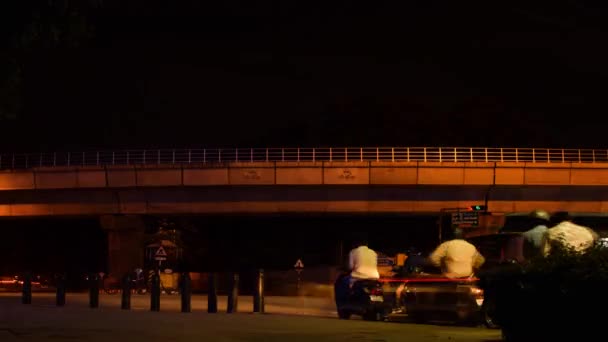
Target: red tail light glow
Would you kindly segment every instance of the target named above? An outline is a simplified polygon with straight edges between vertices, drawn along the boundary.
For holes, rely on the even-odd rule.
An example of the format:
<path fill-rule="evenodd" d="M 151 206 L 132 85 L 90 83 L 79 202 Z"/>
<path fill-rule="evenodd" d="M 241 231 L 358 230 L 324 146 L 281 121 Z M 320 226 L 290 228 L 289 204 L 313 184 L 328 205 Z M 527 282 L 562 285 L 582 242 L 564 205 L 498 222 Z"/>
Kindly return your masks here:
<path fill-rule="evenodd" d="M 372 295 L 376 295 L 381 296 L 383 294 L 383 290 L 380 288 L 375 288 L 371 290 L 370 294 Z"/>

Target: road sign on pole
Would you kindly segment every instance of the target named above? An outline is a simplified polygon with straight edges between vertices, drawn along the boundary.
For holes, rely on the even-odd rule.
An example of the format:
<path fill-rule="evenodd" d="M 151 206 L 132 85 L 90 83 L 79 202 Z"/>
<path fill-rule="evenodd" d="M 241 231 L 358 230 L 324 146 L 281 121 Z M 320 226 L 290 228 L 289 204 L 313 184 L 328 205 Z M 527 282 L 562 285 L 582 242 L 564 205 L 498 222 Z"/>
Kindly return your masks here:
<path fill-rule="evenodd" d="M 295 264 L 294 266 L 295 270 L 300 272 L 304 267 L 304 265 L 301 259 L 298 259 Z"/>
<path fill-rule="evenodd" d="M 155 260 L 160 261 L 166 260 L 168 255 L 162 246 L 161 247 L 160 245 L 155 254 Z"/>
<path fill-rule="evenodd" d="M 457 212 L 451 214 L 452 218 L 452 226 L 461 228 L 474 227 L 478 227 L 479 223 L 479 211 L 471 211 L 469 212 Z"/>
<path fill-rule="evenodd" d="M 301 281 L 301 277 L 300 276 L 302 271 L 304 267 L 304 265 L 301 259 L 297 259 L 296 264 L 295 262 L 294 267 L 298 275 L 297 282 L 297 288 L 299 291 Z"/>

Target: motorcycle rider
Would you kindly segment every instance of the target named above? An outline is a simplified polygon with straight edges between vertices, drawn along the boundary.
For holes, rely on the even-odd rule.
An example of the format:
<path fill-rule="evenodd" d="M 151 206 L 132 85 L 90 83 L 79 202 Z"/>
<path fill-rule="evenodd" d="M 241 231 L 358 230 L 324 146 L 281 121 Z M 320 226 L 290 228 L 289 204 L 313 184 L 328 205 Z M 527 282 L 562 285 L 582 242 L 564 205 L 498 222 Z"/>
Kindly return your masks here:
<path fill-rule="evenodd" d="M 572 217 L 566 212 L 557 212 L 550 218 L 553 224 L 552 228 L 549 228 L 544 235 L 542 246 L 542 252 L 545 257 L 550 254 L 553 248 L 558 247 L 563 247 L 571 249 L 576 252 L 583 252 L 594 245 L 599 238 L 598 234 L 590 228 L 578 225 L 572 222 Z"/>
<path fill-rule="evenodd" d="M 474 245 L 463 239 L 461 229 L 454 230 L 454 238 L 439 245 L 429 257 L 429 261 L 433 266 L 441 268 L 443 275 L 448 278 L 460 278 L 471 277 L 475 271 L 481 267 L 486 260 L 478 251 Z"/>
<path fill-rule="evenodd" d="M 528 215 L 531 219 L 531 224 L 532 228 L 526 231 L 522 234 L 524 238 L 524 253 L 527 258 L 537 255 L 541 253 L 542 249 L 541 249 L 544 237 L 547 231 L 550 224 L 550 214 L 543 210 L 534 210 Z"/>
<path fill-rule="evenodd" d="M 363 280 L 378 280 L 380 277 L 377 267 L 377 259 L 378 257 L 376 252 L 368 247 L 366 242 L 362 241 L 354 244 L 355 248 L 352 249 L 349 254 L 350 284 L 351 288 L 356 281 Z"/>

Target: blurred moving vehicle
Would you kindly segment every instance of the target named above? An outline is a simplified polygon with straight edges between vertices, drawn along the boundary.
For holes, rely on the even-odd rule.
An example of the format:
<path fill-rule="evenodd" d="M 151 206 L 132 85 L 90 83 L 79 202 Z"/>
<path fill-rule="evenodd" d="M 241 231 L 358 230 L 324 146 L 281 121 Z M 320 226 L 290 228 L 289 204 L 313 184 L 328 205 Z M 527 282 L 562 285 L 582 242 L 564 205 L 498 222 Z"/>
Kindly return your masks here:
<path fill-rule="evenodd" d="M 445 321 L 453 321 L 460 324 L 475 325 L 484 325 L 489 328 L 498 328 L 494 315 L 494 300 L 492 296 L 492 286 L 488 286 L 488 276 L 495 272 L 500 272 L 502 265 L 518 264 L 524 262 L 523 237 L 521 233 L 499 233 L 495 234 L 479 236 L 467 239 L 485 257 L 486 261 L 475 277 L 450 279 L 442 276 L 439 270 L 427 264 L 416 268 L 396 267 L 395 276 L 380 280 L 386 283 L 395 284 L 401 283 L 397 291 L 393 312 L 405 312 L 408 317 L 418 322 L 426 322 L 438 320 Z"/>
<path fill-rule="evenodd" d="M 489 327 L 493 327 L 491 320 L 486 320 L 484 308 L 484 292 L 477 284 L 478 278 L 469 278 L 451 279 L 429 274 L 407 279 L 401 291 L 399 304 L 412 320 L 422 323 L 435 320 L 447 320 L 469 325 L 477 325 L 482 323 Z"/>
<path fill-rule="evenodd" d="M 0 292 L 18 292 L 22 291 L 23 287 L 23 276 L 15 275 L 10 276 L 0 276 Z M 54 291 L 53 283 L 51 277 L 44 275 L 33 275 L 31 281 L 32 291 Z"/>
<path fill-rule="evenodd" d="M 348 319 L 353 315 L 360 315 L 364 320 L 375 321 L 383 321 L 387 319 L 392 310 L 392 306 L 384 300 L 383 286 L 381 281 L 375 280 L 359 280 L 353 283 L 352 288 L 349 280 L 348 273 L 343 273 L 337 279 L 334 285 L 335 300 L 339 319 Z"/>

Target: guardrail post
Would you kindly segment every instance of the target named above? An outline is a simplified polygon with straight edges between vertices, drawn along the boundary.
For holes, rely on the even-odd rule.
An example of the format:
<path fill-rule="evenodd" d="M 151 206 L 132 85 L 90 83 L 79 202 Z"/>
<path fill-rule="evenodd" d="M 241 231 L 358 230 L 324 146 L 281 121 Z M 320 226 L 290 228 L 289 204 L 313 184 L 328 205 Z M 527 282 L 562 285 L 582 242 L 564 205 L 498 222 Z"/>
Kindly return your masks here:
<path fill-rule="evenodd" d="M 284 162 L 285 160 L 285 152 L 284 148 L 281 148 L 281 161 Z"/>
<path fill-rule="evenodd" d="M 394 162 L 395 162 L 395 155 L 394 148 L 391 148 L 391 161 Z"/>
<path fill-rule="evenodd" d="M 56 285 L 56 305 L 59 306 L 64 306 L 66 301 L 66 290 L 65 275 L 61 274 L 57 274 L 55 277 Z"/>
<path fill-rule="evenodd" d="M 174 148 L 172 151 L 172 164 L 175 164 L 176 160 L 176 153 Z"/>
<path fill-rule="evenodd" d="M 221 164 L 222 160 L 222 157 L 221 152 L 222 154 L 222 149 L 218 149 L 218 160 Z"/>
<path fill-rule="evenodd" d="M 473 148 L 470 148 L 470 162 L 473 162 L 474 160 Z"/>
<path fill-rule="evenodd" d="M 188 151 L 188 163 L 190 164 L 192 161 L 192 151 L 190 148 Z"/>
<path fill-rule="evenodd" d="M 329 151 L 329 161 L 332 162 L 332 157 L 333 159 L 332 153 L 332 149 L 330 146 Z"/>
<path fill-rule="evenodd" d="M 253 309 L 254 313 L 264 313 L 265 309 L 264 296 L 264 269 L 259 269 L 256 279 L 256 286 L 254 294 L 254 298 Z"/>
<path fill-rule="evenodd" d="M 156 272 L 152 275 L 151 280 L 151 287 L 150 306 L 150 310 L 156 312 L 160 311 L 160 279 L 159 274 Z"/>
<path fill-rule="evenodd" d="M 300 149 L 298 146 L 297 151 L 297 162 L 300 162 Z"/>
<path fill-rule="evenodd" d="M 516 161 L 518 164 L 519 160 L 518 155 L 518 150 L 516 147 L 515 152 Z"/>
<path fill-rule="evenodd" d="M 265 158 L 266 162 L 269 162 L 269 150 L 270 149 L 266 148 L 265 153 Z"/>
<path fill-rule="evenodd" d="M 250 162 L 253 162 L 254 158 L 254 155 L 253 148 L 250 148 Z"/>
<path fill-rule="evenodd" d="M 442 148 L 439 148 L 439 162 L 442 162 Z"/>
<path fill-rule="evenodd" d="M 234 273 L 232 279 L 231 286 L 231 290 L 228 295 L 227 306 L 227 313 L 234 313 L 238 312 L 238 305 L 239 283 L 239 275 L 238 273 Z"/>
<path fill-rule="evenodd" d="M 376 151 L 376 161 L 379 162 L 380 158 L 379 159 L 380 155 L 379 153 L 379 149 L 377 146 Z"/>
<path fill-rule="evenodd" d="M 27 271 L 24 275 L 22 287 L 22 303 L 25 304 L 31 304 L 32 302 L 32 293 L 31 274 Z"/>
<path fill-rule="evenodd" d="M 457 158 L 457 148 L 454 148 L 454 162 L 456 163 L 458 161 Z"/>
<path fill-rule="evenodd" d="M 533 158 L 532 162 L 534 163 L 536 162 L 535 153 L 535 149 L 532 149 L 532 160 Z"/>
<path fill-rule="evenodd" d="M 348 148 L 345 148 L 345 152 L 344 150 L 345 156 L 345 162 L 348 162 Z"/>
<path fill-rule="evenodd" d="M 578 149 L 578 163 L 581 163 L 581 151 L 582 150 Z"/>
<path fill-rule="evenodd" d="M 503 148 L 500 148 L 500 161 L 503 162 L 504 162 L 504 155 Z"/>
<path fill-rule="evenodd" d="M 213 273 L 209 273 L 208 284 L 208 313 L 217 313 L 218 309 L 217 304 L 218 299 L 217 296 L 217 287 L 218 283 L 217 274 Z"/>
<path fill-rule="evenodd" d="M 363 162 L 363 148 L 360 148 L 360 161 Z"/>
<path fill-rule="evenodd" d="M 131 308 L 131 283 L 132 279 L 128 273 L 123 277 L 122 282 L 121 308 L 123 310 L 130 310 Z"/>
<path fill-rule="evenodd" d="M 565 163 L 565 152 L 563 148 L 561 151 L 562 161 L 562 163 Z"/>
<path fill-rule="evenodd" d="M 96 273 L 91 273 L 89 276 L 89 304 L 90 308 L 97 308 L 99 305 L 99 280 L 100 282 L 99 275 Z"/>
<path fill-rule="evenodd" d="M 550 157 L 551 153 L 551 149 L 547 149 L 547 163 L 550 163 L 551 159 Z"/>
<path fill-rule="evenodd" d="M 407 161 L 409 162 L 411 161 L 410 156 L 410 149 L 408 146 L 407 151 Z"/>
<path fill-rule="evenodd" d="M 427 147 L 423 148 L 424 161 L 426 164 L 427 160 L 427 153 L 426 148 Z"/>
<path fill-rule="evenodd" d="M 183 272 L 181 276 L 181 281 L 180 285 L 181 289 L 181 312 L 186 313 L 191 312 L 191 280 L 189 272 Z"/>
<path fill-rule="evenodd" d="M 595 163 L 595 149 L 593 149 L 592 152 L 592 162 Z"/>
<path fill-rule="evenodd" d="M 485 155 L 485 162 L 488 163 L 488 149 L 486 148 L 484 149 Z"/>

